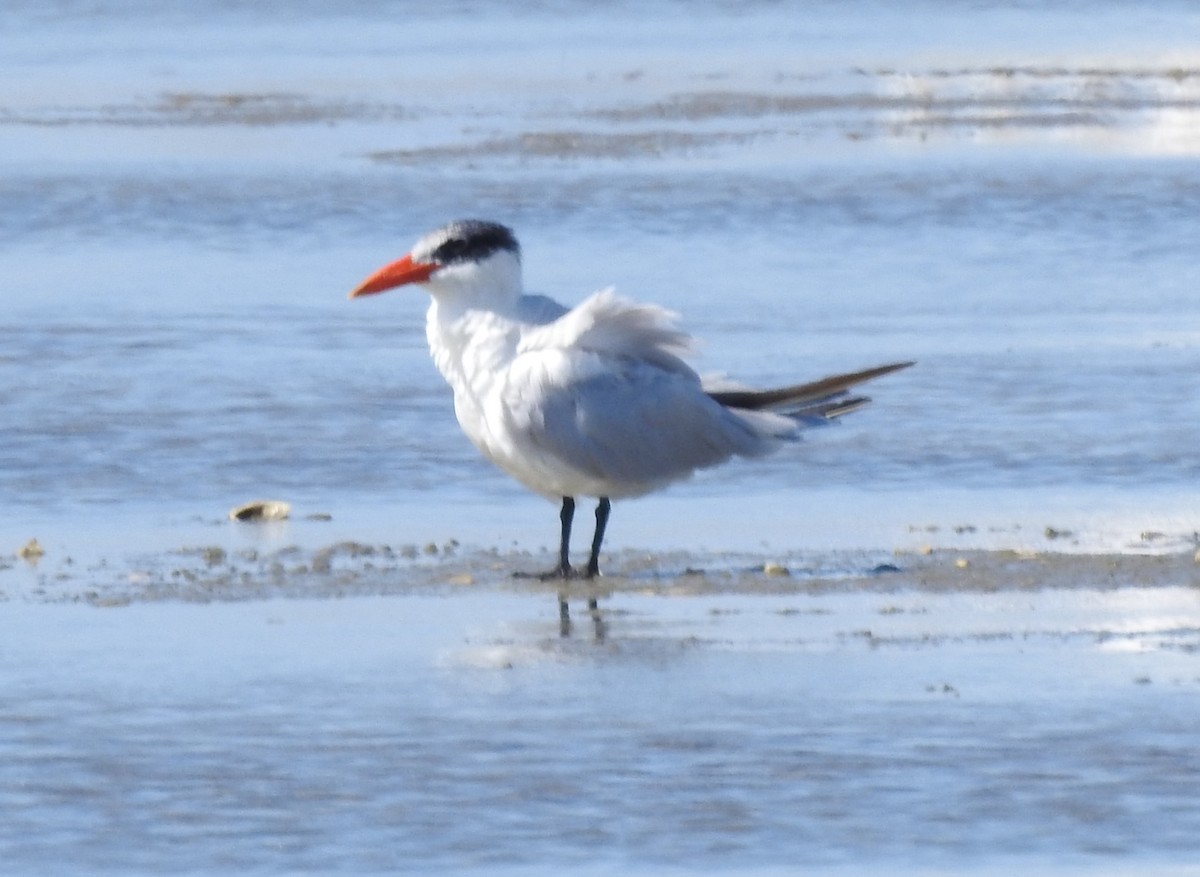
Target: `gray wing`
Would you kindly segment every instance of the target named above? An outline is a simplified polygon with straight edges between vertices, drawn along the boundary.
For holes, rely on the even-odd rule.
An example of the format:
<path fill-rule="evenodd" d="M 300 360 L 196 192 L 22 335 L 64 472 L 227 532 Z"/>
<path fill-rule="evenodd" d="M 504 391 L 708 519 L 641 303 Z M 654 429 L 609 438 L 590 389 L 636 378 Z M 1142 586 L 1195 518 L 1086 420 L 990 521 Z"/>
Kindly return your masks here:
<path fill-rule="evenodd" d="M 795 431 L 795 423 L 783 416 L 766 413 L 745 414 L 728 410 L 704 392 L 695 376 L 662 369 L 637 360 L 580 352 L 567 369 L 561 360 L 547 370 L 561 379 L 540 382 L 535 398 L 526 392 L 508 400 L 510 410 L 520 412 L 522 432 L 539 453 L 547 454 L 588 477 L 610 483 L 612 495 L 635 495 L 739 455 L 756 455 L 769 451 Z"/>
<path fill-rule="evenodd" d="M 518 303 L 518 317 L 524 322 L 534 325 L 545 325 L 553 322 L 567 313 L 569 309 L 558 302 L 548 297 L 540 295 L 523 295 Z"/>

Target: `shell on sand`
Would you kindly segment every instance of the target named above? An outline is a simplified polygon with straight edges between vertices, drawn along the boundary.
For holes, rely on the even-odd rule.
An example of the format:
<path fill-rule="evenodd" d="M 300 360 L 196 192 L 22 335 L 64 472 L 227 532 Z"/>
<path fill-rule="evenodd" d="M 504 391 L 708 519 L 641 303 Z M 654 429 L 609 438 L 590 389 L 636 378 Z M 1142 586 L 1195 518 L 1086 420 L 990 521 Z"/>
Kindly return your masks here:
<path fill-rule="evenodd" d="M 230 510 L 229 519 L 247 522 L 268 521 L 275 521 L 287 519 L 291 511 L 291 506 L 287 502 L 275 500 L 257 500 L 242 504 Z"/>
<path fill-rule="evenodd" d="M 16 553 L 20 558 L 31 561 L 35 561 L 43 556 L 45 552 L 38 542 L 37 538 L 32 538 Z"/>

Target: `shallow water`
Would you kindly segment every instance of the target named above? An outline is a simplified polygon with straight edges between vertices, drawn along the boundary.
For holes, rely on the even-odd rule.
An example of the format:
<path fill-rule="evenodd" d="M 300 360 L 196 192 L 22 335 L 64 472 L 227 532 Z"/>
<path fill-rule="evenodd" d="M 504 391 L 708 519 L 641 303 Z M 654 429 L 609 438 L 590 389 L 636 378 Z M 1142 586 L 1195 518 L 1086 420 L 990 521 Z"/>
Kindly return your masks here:
<path fill-rule="evenodd" d="M 1109 580 L 1105 553 L 1189 555 L 1196 549 L 1200 348 L 1200 211 L 1200 18 L 1190 3 L 853 3 L 567 6 L 193 3 L 101 2 L 5 3 L 0 88 L 0 614 L 0 859 L 15 870 L 242 871 L 527 870 L 553 862 L 576 870 L 921 871 L 1187 872 L 1195 855 L 1196 584 L 1189 569 Z M 458 432 L 447 393 L 425 353 L 420 293 L 347 303 L 344 292 L 426 230 L 456 216 L 491 216 L 517 228 L 530 288 L 574 302 L 602 285 L 671 307 L 703 342 L 698 368 L 766 384 L 911 358 L 920 365 L 872 386 L 872 407 L 769 461 L 732 465 L 614 511 L 609 566 L 628 581 L 603 602 L 606 639 L 592 642 L 585 613 L 562 641 L 552 593 L 504 585 L 509 568 L 542 559 L 556 532 L 555 510 L 490 470 Z M 1083 559 L 1018 581 L 1004 554 L 965 555 L 974 584 L 955 584 L 951 552 L 1065 552 Z M 353 586 L 313 569 L 326 545 L 393 545 L 399 558 L 355 557 Z M 226 510 L 258 496 L 290 500 L 294 519 L 267 527 L 232 526 Z M 931 548 L 944 589 L 922 592 L 920 553 Z M 9 555 L 35 535 L 48 553 L 36 565 Z M 761 574 L 774 561 L 792 568 L 793 592 Z M 894 562 L 905 569 L 895 581 L 867 574 Z M 41 605 L 80 600 L 123 608 Z"/>
<path fill-rule="evenodd" d="M 1190 743 L 1200 707 L 1200 616 L 1191 590 L 1083 591 L 1013 595 L 855 594 L 613 598 L 604 609 L 607 639 L 559 638 L 552 601 L 476 590 L 447 595 L 207 605 L 141 604 L 116 611 L 15 604 L 4 614 L 5 696 L 0 731 L 0 804 L 8 815 L 0 839 L 8 868 L 50 867 L 84 871 L 363 871 L 570 867 L 657 873 L 660 868 L 748 871 L 800 868 L 854 873 L 970 870 L 1007 862 L 1020 869 L 1180 868 L 1193 861 L 1198 819 L 1193 790 L 1200 767 Z"/>

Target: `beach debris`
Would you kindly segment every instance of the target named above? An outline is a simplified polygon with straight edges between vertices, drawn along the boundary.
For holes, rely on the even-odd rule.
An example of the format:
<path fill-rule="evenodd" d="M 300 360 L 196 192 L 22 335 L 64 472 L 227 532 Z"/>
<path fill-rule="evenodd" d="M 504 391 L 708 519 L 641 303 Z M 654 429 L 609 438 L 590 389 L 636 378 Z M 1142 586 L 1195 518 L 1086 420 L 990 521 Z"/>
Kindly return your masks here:
<path fill-rule="evenodd" d="M 776 562 L 766 562 L 763 567 L 763 573 L 768 576 L 791 576 L 790 570 L 783 564 Z"/>
<path fill-rule="evenodd" d="M 968 559 L 960 557 L 955 560 L 955 567 L 959 569 L 965 569 L 969 567 L 970 563 Z"/>
<path fill-rule="evenodd" d="M 36 538 L 32 538 L 21 548 L 17 552 L 18 557 L 32 563 L 36 563 L 46 553 Z"/>
<path fill-rule="evenodd" d="M 1065 529 L 1060 529 L 1050 526 L 1045 526 L 1044 533 L 1045 538 L 1052 540 L 1064 538 L 1068 538 L 1074 535 L 1073 531 Z"/>
<path fill-rule="evenodd" d="M 88 600 L 92 605 L 98 608 L 115 608 L 127 606 L 133 602 L 132 598 L 126 595 L 106 596 L 102 597 L 97 593 Z"/>
<path fill-rule="evenodd" d="M 380 553 L 391 557 L 391 550 L 387 548 L 379 549 L 374 546 L 350 540 L 346 540 L 325 547 L 319 550 L 313 555 L 311 568 L 314 573 L 329 573 L 333 568 L 333 562 L 336 555 L 354 559 L 365 557 L 373 557 Z"/>
<path fill-rule="evenodd" d="M 285 501 L 273 500 L 257 500 L 242 504 L 229 511 L 229 519 L 243 522 L 276 521 L 287 519 L 291 512 L 291 505 Z"/>
<path fill-rule="evenodd" d="M 196 552 L 203 560 L 206 566 L 213 567 L 221 565 L 225 563 L 227 559 L 227 553 L 224 548 L 217 546 L 206 546 L 196 550 Z"/>
<path fill-rule="evenodd" d="M 954 686 L 948 683 L 944 683 L 940 685 L 927 685 L 924 690 L 929 693 L 940 693 L 947 696 L 958 698 L 960 694 Z"/>

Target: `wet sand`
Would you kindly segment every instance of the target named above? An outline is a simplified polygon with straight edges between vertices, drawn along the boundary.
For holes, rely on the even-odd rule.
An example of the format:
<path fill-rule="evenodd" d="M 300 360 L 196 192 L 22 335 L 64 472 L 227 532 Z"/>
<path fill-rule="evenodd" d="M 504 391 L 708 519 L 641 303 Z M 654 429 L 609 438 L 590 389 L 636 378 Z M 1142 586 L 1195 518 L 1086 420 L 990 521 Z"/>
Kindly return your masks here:
<path fill-rule="evenodd" d="M 86 602 L 108 606 L 147 601 L 176 600 L 192 602 L 424 594 L 454 595 L 466 589 L 523 594 L 560 593 L 579 599 L 627 594 L 669 596 L 916 592 L 928 594 L 1139 589 L 1200 586 L 1200 550 L 1174 547 L 1152 553 L 1089 553 L 1047 550 L 977 550 L 927 546 L 889 551 L 835 550 L 801 553 L 697 552 L 627 549 L 605 554 L 604 575 L 596 580 L 546 581 L 514 576 L 550 568 L 554 561 L 549 553 L 463 546 L 456 542 L 392 545 L 344 540 L 309 549 L 295 544 L 273 549 L 230 549 L 224 544 L 196 545 L 118 560 L 102 557 L 81 565 L 69 557 L 45 558 L 40 546 L 0 558 L 0 597 L 38 602 Z M 1144 533 L 1147 546 L 1168 539 L 1163 533 Z M 1048 530 L 1045 540 L 1068 539 L 1071 534 Z"/>
<path fill-rule="evenodd" d="M 295 91 L 167 91 L 137 100 L 87 105 L 0 106 L 0 126 L 11 129 L 55 130 L 80 127 L 120 130 L 211 128 L 264 130 L 300 126 L 399 126 L 404 139 L 439 140 L 419 147 L 371 150 L 363 154 L 376 162 L 426 168 L 439 164 L 458 166 L 492 160 L 517 160 L 523 165 L 545 161 L 579 163 L 739 153 L 744 157 L 748 147 L 790 150 L 819 143 L 929 144 L 938 142 L 1053 143 L 1066 140 L 1134 153 L 1171 153 L 1195 151 L 1194 119 L 1200 110 L 1200 70 L 1190 66 L 1063 67 L 1036 66 L 956 67 L 853 69 L 807 76 L 778 70 L 772 90 L 738 88 L 718 77 L 701 88 L 673 90 L 647 101 L 617 101 L 601 89 L 566 112 L 531 112 L 514 135 L 511 117 L 499 123 L 496 107 L 468 105 L 459 110 L 471 124 L 452 134 L 436 124 L 446 109 L 396 97 L 384 100 Z M 636 83 L 641 78 L 635 70 L 617 78 Z"/>

